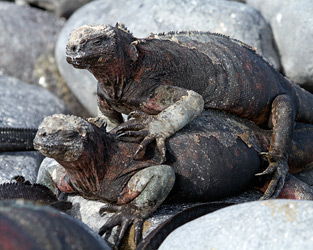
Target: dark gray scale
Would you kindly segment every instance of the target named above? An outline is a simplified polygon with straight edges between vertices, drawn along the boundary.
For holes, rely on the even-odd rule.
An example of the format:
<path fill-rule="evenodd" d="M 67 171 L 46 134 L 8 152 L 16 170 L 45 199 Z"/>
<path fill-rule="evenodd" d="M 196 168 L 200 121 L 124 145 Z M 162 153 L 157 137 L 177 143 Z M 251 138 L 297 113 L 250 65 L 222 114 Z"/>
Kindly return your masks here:
<path fill-rule="evenodd" d="M 4 183 L 0 185 L 0 200 L 10 200 L 21 199 L 42 205 L 49 205 L 63 211 L 69 210 L 72 206 L 71 202 L 63 201 L 59 201 L 55 194 L 47 187 L 43 185 L 39 184 L 32 184 L 28 181 L 24 181 L 24 177 L 20 176 L 15 176 L 17 177 L 12 178 L 18 181 L 15 182 Z"/>
<path fill-rule="evenodd" d="M 37 130 L 38 129 L 28 128 L 16 128 L 4 127 L 0 127 L 0 152 L 9 151 L 23 151 L 34 150 L 33 144 L 33 140 L 36 134 Z"/>

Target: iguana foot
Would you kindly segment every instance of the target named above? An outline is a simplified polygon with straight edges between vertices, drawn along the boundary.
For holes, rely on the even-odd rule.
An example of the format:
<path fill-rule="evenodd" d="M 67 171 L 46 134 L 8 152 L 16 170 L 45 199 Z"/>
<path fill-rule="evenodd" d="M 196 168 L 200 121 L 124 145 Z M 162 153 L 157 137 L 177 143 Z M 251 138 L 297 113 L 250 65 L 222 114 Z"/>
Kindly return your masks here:
<path fill-rule="evenodd" d="M 268 152 L 262 152 L 261 154 L 263 157 L 264 155 L 267 160 L 269 164 L 269 166 L 261 173 L 256 174 L 256 176 L 260 176 L 273 174 L 272 180 L 270 182 L 264 194 L 264 195 L 259 199 L 264 200 L 272 198 L 276 198 L 280 193 L 284 185 L 285 181 L 289 168 L 287 161 L 279 158 L 272 154 Z"/>
<path fill-rule="evenodd" d="M 99 117 L 99 116 L 97 117 L 91 117 L 86 119 L 88 122 L 93 124 L 102 129 L 106 130 L 107 123 L 105 119 L 103 117 Z"/>
<path fill-rule="evenodd" d="M 114 245 L 114 249 L 118 249 L 127 230 L 133 223 L 134 225 L 135 233 L 134 238 L 136 247 L 142 239 L 142 233 L 144 218 L 140 215 L 143 211 L 136 206 L 132 204 L 120 205 L 116 205 L 106 204 L 105 206 L 101 207 L 99 212 L 101 217 L 107 212 L 111 213 L 115 213 L 99 230 L 99 235 L 102 236 L 116 226 L 119 226 L 118 233 L 118 237 Z"/>
<path fill-rule="evenodd" d="M 136 245 L 141 241 L 143 225 L 144 219 L 149 217 L 163 202 L 171 191 L 175 181 L 175 172 L 169 165 L 155 165 L 143 169 L 133 175 L 127 184 L 126 188 L 127 192 L 116 201 L 118 205 L 106 204 L 99 210 L 101 217 L 104 212 L 116 213 L 100 228 L 99 233 L 101 236 L 106 232 L 110 231 L 113 227 L 118 226 L 118 238 L 116 242 L 116 246 L 119 246 L 128 228 L 133 224 L 135 233 L 134 237 L 134 241 Z"/>
<path fill-rule="evenodd" d="M 146 148 L 146 146 L 154 140 L 156 140 L 157 147 L 160 153 L 160 163 L 165 162 L 166 158 L 166 152 L 165 141 L 168 136 L 167 134 L 162 132 L 163 127 L 162 122 L 164 122 L 160 120 L 154 115 L 150 115 L 139 110 L 129 113 L 129 119 L 125 122 L 114 129 L 111 132 L 118 134 L 118 138 L 123 141 L 131 142 L 132 141 L 138 142 L 141 141 L 140 145 L 135 153 L 133 158 L 135 158 L 140 152 Z"/>

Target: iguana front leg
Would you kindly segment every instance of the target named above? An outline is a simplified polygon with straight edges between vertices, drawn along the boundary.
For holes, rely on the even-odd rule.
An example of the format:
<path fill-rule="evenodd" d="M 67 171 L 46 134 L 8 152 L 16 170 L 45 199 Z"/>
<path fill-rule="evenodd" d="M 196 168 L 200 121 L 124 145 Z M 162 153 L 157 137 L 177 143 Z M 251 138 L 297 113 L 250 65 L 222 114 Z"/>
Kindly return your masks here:
<path fill-rule="evenodd" d="M 116 213 L 99 229 L 99 234 L 102 235 L 116 226 L 119 226 L 119 235 L 115 245 L 118 248 L 127 230 L 133 223 L 135 227 L 135 242 L 136 246 L 140 242 L 142 235 L 142 228 L 144 219 L 151 215 L 165 199 L 173 187 L 175 180 L 175 172 L 169 165 L 158 165 L 149 167 L 138 172 L 131 178 L 127 185 L 124 195 L 118 199 L 117 205 L 106 205 L 101 208 L 99 212 L 101 216 L 106 212 L 112 212 Z"/>
<path fill-rule="evenodd" d="M 88 118 L 87 121 L 94 124 L 100 128 L 102 127 L 106 127 L 106 131 L 109 131 L 121 124 L 123 122 L 123 118 L 121 114 L 113 109 L 107 102 L 105 98 L 105 95 L 99 84 L 97 86 L 97 92 L 98 116 L 96 117 Z"/>
<path fill-rule="evenodd" d="M 165 85 L 161 85 L 154 90 L 150 95 L 142 104 L 140 110 L 130 113 L 130 118 L 135 118 L 122 124 L 112 131 L 120 135 L 118 136 L 128 138 L 127 141 L 134 140 L 142 140 L 134 157 L 150 143 L 151 141 L 156 140 L 157 146 L 161 156 L 160 164 L 164 162 L 166 150 L 165 145 L 165 140 L 172 135 L 185 126 L 202 112 L 204 106 L 204 102 L 202 96 L 191 90 L 187 90 L 177 87 Z"/>
<path fill-rule="evenodd" d="M 294 126 L 295 116 L 295 108 L 293 103 L 289 96 L 285 95 L 280 95 L 275 98 L 272 104 L 271 116 L 271 120 L 273 127 L 273 133 L 271 138 L 269 152 L 261 153 L 266 157 L 269 164 L 266 170 L 261 173 L 256 175 L 264 175 L 273 174 L 272 180 L 271 180 L 269 185 L 261 199 L 276 198 L 280 193 L 284 185 L 285 181 L 289 168 L 288 163 L 288 159 L 290 151 L 291 145 Z"/>

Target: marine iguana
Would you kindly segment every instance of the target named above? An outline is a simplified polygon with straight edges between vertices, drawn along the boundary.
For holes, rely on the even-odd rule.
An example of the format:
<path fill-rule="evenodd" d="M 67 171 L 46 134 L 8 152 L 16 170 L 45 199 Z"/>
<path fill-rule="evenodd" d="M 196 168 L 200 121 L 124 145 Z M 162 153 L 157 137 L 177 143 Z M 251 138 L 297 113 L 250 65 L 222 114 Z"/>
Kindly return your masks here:
<path fill-rule="evenodd" d="M 0 200 L 11 200 L 22 199 L 33 203 L 39 205 L 50 205 L 50 206 L 60 210 L 65 211 L 71 208 L 72 206 L 71 202 L 59 200 L 53 192 L 47 187 L 41 184 L 32 184 L 28 181 L 26 181 L 22 175 L 13 177 L 11 182 L 0 184 Z M 17 182 L 12 182 L 15 180 Z"/>
<path fill-rule="evenodd" d="M 102 235 L 116 225 L 120 225 L 120 236 L 117 241 L 118 245 L 130 224 L 135 223 L 135 243 L 140 241 L 143 220 L 151 214 L 163 201 L 170 202 L 203 202 L 215 200 L 241 192 L 251 187 L 255 179 L 255 174 L 262 169 L 262 162 L 259 153 L 267 150 L 270 144 L 271 131 L 261 129 L 251 122 L 228 114 L 209 110 L 204 112 L 190 123 L 166 140 L 167 155 L 165 164 L 159 165 L 160 154 L 155 143 L 150 143 L 139 161 L 132 158 L 137 149 L 139 143 L 119 141 L 114 130 L 107 134 L 105 127 L 99 127 L 80 118 L 72 116 L 56 115 L 45 118 L 41 124 L 34 140 L 34 147 L 47 157 L 53 158 L 64 167 L 59 169 L 39 169 L 42 177 L 36 180 L 48 186 L 55 185 L 63 192 L 75 192 L 88 199 L 92 199 L 108 202 L 100 210 L 101 215 L 107 211 L 116 213 L 98 232 Z M 292 142 L 292 151 L 289 158 L 290 171 L 299 172 L 303 167 L 312 165 L 313 159 L 311 153 L 313 149 L 313 126 L 295 130 Z M 313 189 L 297 179 L 291 183 L 286 182 L 286 190 L 282 190 L 280 196 L 286 198 L 313 199 Z M 53 179 L 55 183 L 46 183 L 45 175 L 50 175 L 49 180 Z"/>
<path fill-rule="evenodd" d="M 98 81 L 98 106 L 102 116 L 90 120 L 100 124 L 104 118 L 112 127 L 118 126 L 117 133 L 128 140 L 142 140 L 136 152 L 135 156 L 148 145 L 151 141 L 156 140 L 158 148 L 161 153 L 161 163 L 165 161 L 165 140 L 187 124 L 205 109 L 213 109 L 222 110 L 250 120 L 263 127 L 273 128 L 270 146 L 267 152 L 263 152 L 268 161 L 269 165 L 260 175 L 272 175 L 272 181 L 262 199 L 277 197 L 283 186 L 288 169 L 288 159 L 294 125 L 295 121 L 313 124 L 313 97 L 310 93 L 290 82 L 274 69 L 248 45 L 224 35 L 207 32 L 171 32 L 167 34 L 152 35 L 144 39 L 135 38 L 122 24 L 118 24 L 114 27 L 109 25 L 84 25 L 73 30 L 69 37 L 66 50 L 67 61 L 75 67 L 89 70 Z M 121 113 L 128 114 L 135 119 L 122 124 Z"/>
<path fill-rule="evenodd" d="M 25 128 L 5 127 L 0 127 L 0 152 L 13 151 L 25 151 L 34 150 L 33 145 L 33 140 L 37 132 L 37 128 Z"/>

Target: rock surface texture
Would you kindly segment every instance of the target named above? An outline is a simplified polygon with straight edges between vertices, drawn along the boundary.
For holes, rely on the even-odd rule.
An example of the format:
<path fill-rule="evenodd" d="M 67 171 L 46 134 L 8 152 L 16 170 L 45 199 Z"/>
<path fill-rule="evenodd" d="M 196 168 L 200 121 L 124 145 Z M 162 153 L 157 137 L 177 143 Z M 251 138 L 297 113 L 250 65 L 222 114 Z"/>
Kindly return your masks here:
<path fill-rule="evenodd" d="M 0 71 L 5 74 L 18 78 L 27 83 L 46 84 L 45 77 L 46 77 L 45 72 L 39 72 L 38 67 L 42 66 L 43 62 L 39 60 L 47 60 L 49 54 L 53 54 L 53 52 L 59 31 L 65 22 L 49 13 L 36 9 L 23 6 L 18 6 L 12 3 L 0 2 L 0 30 L 3 35 L 0 38 L 0 52 L 1 56 L 0 67 Z"/>
<path fill-rule="evenodd" d="M 276 43 L 280 54 L 283 71 L 288 78 L 293 81 L 312 91 L 313 89 L 313 60 L 312 62 L 313 52 L 312 46 L 313 20 L 312 16 L 313 10 L 313 4 L 311 0 L 292 0 L 284 1 L 280 0 L 276 1 L 264 0 L 266 1 L 256 0 L 247 0 L 247 3 L 259 10 L 266 19 L 271 25 Z"/>
<path fill-rule="evenodd" d="M 64 80 L 61 76 L 57 68 L 54 55 L 55 44 L 59 33 L 64 23 L 63 19 L 58 18 L 54 15 L 45 11 L 25 6 L 19 6 L 12 3 L 4 2 L 0 2 L 0 31 L 2 35 L 0 37 L 0 53 L 1 57 L 0 64 L 0 73 L 15 77 L 27 83 L 36 84 L 48 89 L 62 99 L 66 104 L 69 110 L 73 113 L 82 116 L 89 116 L 82 106 L 77 100 L 75 96 L 71 93 Z"/>
<path fill-rule="evenodd" d="M 158 249 L 163 250 L 171 249 L 171 250 L 184 248 L 189 249 L 256 249 L 260 250 L 271 249 L 275 250 L 282 249 L 294 250 L 301 249 L 312 249 L 313 240 L 312 236 L 313 210 L 313 201 L 269 200 L 267 201 L 259 201 L 232 206 L 201 217 L 180 227 L 170 234 Z"/>
<path fill-rule="evenodd" d="M 24 83 L 16 79 L 2 75 L 0 77 L 0 101 L 1 105 L 0 112 L 0 127 L 12 127 L 37 128 L 44 117 L 56 113 L 65 113 L 65 106 L 60 100 L 48 91 L 41 87 Z M 42 155 L 34 151 L 32 152 L 4 152 L 0 153 L 0 183 L 8 181 L 16 175 L 21 175 L 31 182 L 35 181 L 38 168 L 42 159 Z"/>
<path fill-rule="evenodd" d="M 185 30 L 195 30 L 217 32 L 229 35 L 251 45 L 271 63 L 278 69 L 280 66 L 278 57 L 272 46 L 272 38 L 270 28 L 258 11 L 244 4 L 231 1 L 205 1 L 199 0 L 191 2 L 185 1 L 170 1 L 166 0 L 158 1 L 144 1 L 140 0 L 128 2 L 120 1 L 108 1 L 98 0 L 85 5 L 74 13 L 64 26 L 59 36 L 56 48 L 56 57 L 58 66 L 62 75 L 66 80 L 69 86 L 86 108 L 95 115 L 96 111 L 95 95 L 96 89 L 96 81 L 92 75 L 85 71 L 74 69 L 65 62 L 65 48 L 70 32 L 75 28 L 82 25 L 95 23 L 102 24 L 114 24 L 118 21 L 124 22 L 136 37 L 146 37 L 152 32 L 164 32 L 174 30 L 178 31 Z"/>
<path fill-rule="evenodd" d="M 30 5 L 35 7 L 44 9 L 54 13 L 58 16 L 68 18 L 76 9 L 93 0 L 74 0 L 76 1 L 70 0 L 15 0 L 16 3 L 22 5 Z"/>

